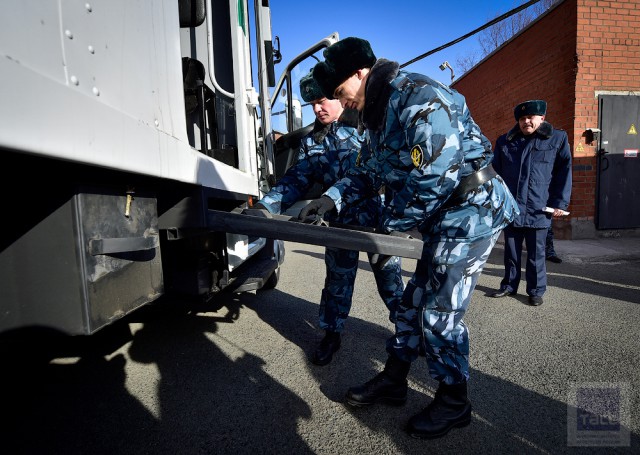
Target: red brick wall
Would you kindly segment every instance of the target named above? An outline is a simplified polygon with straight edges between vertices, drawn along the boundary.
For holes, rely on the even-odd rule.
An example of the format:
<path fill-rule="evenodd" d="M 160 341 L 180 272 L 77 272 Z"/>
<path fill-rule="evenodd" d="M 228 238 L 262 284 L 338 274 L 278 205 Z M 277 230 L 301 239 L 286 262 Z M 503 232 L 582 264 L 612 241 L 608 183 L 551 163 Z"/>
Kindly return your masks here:
<path fill-rule="evenodd" d="M 640 6 L 638 0 L 565 0 L 484 60 L 452 85 L 466 97 L 473 116 L 493 145 L 498 137 L 514 126 L 513 107 L 520 102 L 529 99 L 545 99 L 548 103 L 547 120 L 556 127 L 567 131 L 573 155 L 573 186 L 569 221 L 593 223 L 596 209 L 596 144 L 586 144 L 584 134 L 587 128 L 598 128 L 598 92 L 640 91 Z M 572 238 L 568 228 L 559 238 Z"/>
<path fill-rule="evenodd" d="M 544 99 L 548 102 L 547 120 L 556 127 L 569 131 L 573 131 L 574 103 L 574 89 L 576 70 L 576 60 L 575 56 L 577 24 L 575 6 L 575 0 L 567 0 L 508 42 L 453 84 L 454 88 L 461 92 L 466 98 L 473 117 L 479 124 L 483 132 L 494 145 L 497 138 L 516 125 L 512 109 L 520 102 L 532 99 Z"/>
<path fill-rule="evenodd" d="M 597 172 L 596 143 L 586 144 L 582 135 L 587 128 L 598 127 L 598 92 L 621 93 L 640 90 L 640 3 L 636 0 L 601 1 L 595 0 L 578 0 L 577 17 L 577 54 L 579 58 L 578 75 L 575 88 L 576 98 L 575 106 L 576 116 L 573 130 L 575 139 L 584 143 L 582 149 L 574 151 L 574 179 L 572 200 L 573 218 L 580 220 L 594 220 L 596 205 L 596 176 Z"/>

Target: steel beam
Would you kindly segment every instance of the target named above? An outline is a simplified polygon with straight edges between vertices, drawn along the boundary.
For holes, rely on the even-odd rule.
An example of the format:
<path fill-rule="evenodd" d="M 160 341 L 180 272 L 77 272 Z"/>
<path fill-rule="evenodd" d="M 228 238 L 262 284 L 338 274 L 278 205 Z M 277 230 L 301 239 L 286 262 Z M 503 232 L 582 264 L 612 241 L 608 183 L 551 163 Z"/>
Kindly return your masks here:
<path fill-rule="evenodd" d="M 288 216 L 274 215 L 262 210 L 250 209 L 240 213 L 209 210 L 207 219 L 208 227 L 217 231 L 304 243 L 345 249 L 362 251 L 386 255 L 417 259 L 421 257 L 423 244 L 421 240 L 411 237 L 402 237 L 363 231 L 356 227 L 352 229 L 343 227 L 333 227 L 329 225 L 318 225 L 301 223 Z"/>

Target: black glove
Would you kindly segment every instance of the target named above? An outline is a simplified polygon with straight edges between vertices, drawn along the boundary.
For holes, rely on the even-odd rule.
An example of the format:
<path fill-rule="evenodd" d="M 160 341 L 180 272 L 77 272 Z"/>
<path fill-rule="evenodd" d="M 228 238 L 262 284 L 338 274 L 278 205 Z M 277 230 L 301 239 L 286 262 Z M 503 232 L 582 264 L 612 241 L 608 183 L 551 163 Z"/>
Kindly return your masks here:
<path fill-rule="evenodd" d="M 308 204 L 301 210 L 299 215 L 299 219 L 304 221 L 311 218 L 321 218 L 327 213 L 336 208 L 332 199 L 326 196 L 323 196 L 318 199 L 313 200 Z"/>

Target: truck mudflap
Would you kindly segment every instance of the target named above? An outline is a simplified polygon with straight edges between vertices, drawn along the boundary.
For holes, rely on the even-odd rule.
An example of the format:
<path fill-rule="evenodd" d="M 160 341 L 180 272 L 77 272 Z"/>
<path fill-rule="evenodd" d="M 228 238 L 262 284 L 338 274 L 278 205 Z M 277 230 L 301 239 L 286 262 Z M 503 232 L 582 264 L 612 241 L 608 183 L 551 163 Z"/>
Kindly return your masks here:
<path fill-rule="evenodd" d="M 240 212 L 228 212 L 212 210 L 208 211 L 207 219 L 208 227 L 216 231 L 234 233 L 280 240 L 375 253 L 380 255 L 397 256 L 416 259 L 420 259 L 424 243 L 419 239 L 409 236 L 388 235 L 373 232 L 365 228 L 353 227 L 346 225 L 340 225 L 323 222 L 318 224 L 309 224 L 300 222 L 292 216 L 270 214 L 266 210 L 255 209 L 246 209 Z"/>

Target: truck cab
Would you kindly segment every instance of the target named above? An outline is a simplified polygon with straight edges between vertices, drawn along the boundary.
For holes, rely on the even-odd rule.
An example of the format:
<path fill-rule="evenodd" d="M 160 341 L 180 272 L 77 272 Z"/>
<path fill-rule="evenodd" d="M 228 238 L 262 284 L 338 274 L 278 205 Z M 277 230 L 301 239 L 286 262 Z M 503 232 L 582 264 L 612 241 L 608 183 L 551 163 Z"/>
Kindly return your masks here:
<path fill-rule="evenodd" d="M 272 44 L 269 2 L 240 0 L 156 0 L 141 3 L 109 0 L 46 2 L 8 0 L 0 19 L 0 148 L 3 192 L 7 195 L 0 260 L 0 286 L 4 291 L 0 307 L 0 333 L 27 327 L 47 327 L 71 335 L 90 334 L 167 293 L 211 299 L 224 290 L 239 292 L 276 286 L 284 252 L 283 241 L 210 226 L 211 212 L 232 213 L 248 208 L 267 191 L 290 162 L 277 148 L 271 121 L 272 102 L 270 92 L 276 85 L 274 66 L 278 53 Z M 286 129 L 299 130 L 301 120 L 290 112 L 301 104 L 285 101 L 283 118 L 296 118 Z"/>

